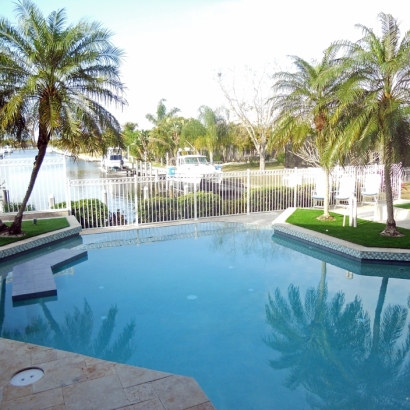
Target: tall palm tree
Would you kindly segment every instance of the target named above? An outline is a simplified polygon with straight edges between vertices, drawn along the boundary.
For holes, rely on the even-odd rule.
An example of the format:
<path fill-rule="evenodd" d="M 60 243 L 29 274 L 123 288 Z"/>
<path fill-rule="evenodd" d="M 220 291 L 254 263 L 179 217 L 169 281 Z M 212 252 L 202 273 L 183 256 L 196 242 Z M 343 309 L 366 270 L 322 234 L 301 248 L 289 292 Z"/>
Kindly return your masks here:
<path fill-rule="evenodd" d="M 157 107 L 156 116 L 151 114 L 147 114 L 146 117 L 151 123 L 157 127 L 158 125 L 159 127 L 160 122 L 167 118 L 170 118 L 175 117 L 176 114 L 180 112 L 180 109 L 174 107 L 169 112 L 167 109 L 165 105 L 166 99 L 161 99 L 158 104 Z"/>
<path fill-rule="evenodd" d="M 360 25 L 356 26 L 363 31 L 363 37 L 355 43 L 344 41 L 337 42 L 332 46 L 337 50 L 343 49 L 347 52 L 343 59 L 346 69 L 350 74 L 350 80 L 345 88 L 344 99 L 350 103 L 354 102 L 360 109 L 352 113 L 349 125 L 346 129 L 344 144 L 339 147 L 349 150 L 357 144 L 364 150 L 370 147 L 380 146 L 384 168 L 384 181 L 386 194 L 387 212 L 387 220 L 385 229 L 382 233 L 389 236 L 397 236 L 402 234 L 397 230 L 393 210 L 393 196 L 391 180 L 391 166 L 396 162 L 400 162 L 409 151 L 410 115 L 410 30 L 401 37 L 398 21 L 389 14 L 380 13 L 378 17 L 381 24 L 381 35 L 379 36 L 370 28 Z"/>
<path fill-rule="evenodd" d="M 36 118 L 38 126 L 37 144 L 38 152 L 34 164 L 29 185 L 21 206 L 9 230 L 11 234 L 21 234 L 21 223 L 24 210 L 32 191 L 48 145 L 54 139 L 63 147 L 68 149 L 75 154 L 85 147 L 90 147 L 91 152 L 98 150 L 105 138 L 114 136 L 119 139 L 120 127 L 117 121 L 103 105 L 111 103 L 121 106 L 126 103 L 123 97 L 124 86 L 120 79 L 119 66 L 123 52 L 112 45 L 110 39 L 112 34 L 98 23 L 82 20 L 73 26 L 68 24 L 65 9 L 52 12 L 48 17 L 43 16 L 37 6 L 29 0 L 21 0 L 16 4 L 17 25 L 13 24 L 4 18 L 0 18 L 0 129 L 5 130 L 15 127 L 25 118 Z"/>
<path fill-rule="evenodd" d="M 341 67 L 335 59 L 335 51 L 329 49 L 324 52 L 322 60 L 318 63 L 311 64 L 296 55 L 292 57 L 296 72 L 279 72 L 274 75 L 275 82 L 273 87 L 277 95 L 273 97 L 274 108 L 278 113 L 274 129 L 273 144 L 280 147 L 284 147 L 291 142 L 295 149 L 299 148 L 307 141 L 312 141 L 318 151 L 320 166 L 324 169 L 326 191 L 324 201 L 324 210 L 323 219 L 329 219 L 329 181 L 330 171 L 336 161 L 332 147 L 337 136 L 336 129 L 339 97 L 337 92 L 343 80 L 343 72 Z"/>
<path fill-rule="evenodd" d="M 205 147 L 206 147 L 209 153 L 211 164 L 213 161 L 213 155 L 215 151 L 221 144 L 223 139 L 227 133 L 228 130 L 227 123 L 223 117 L 224 116 L 219 115 L 217 111 L 210 108 L 210 107 L 203 105 L 198 109 L 199 115 L 199 119 L 203 125 L 205 129 L 205 134 L 203 139 Z"/>

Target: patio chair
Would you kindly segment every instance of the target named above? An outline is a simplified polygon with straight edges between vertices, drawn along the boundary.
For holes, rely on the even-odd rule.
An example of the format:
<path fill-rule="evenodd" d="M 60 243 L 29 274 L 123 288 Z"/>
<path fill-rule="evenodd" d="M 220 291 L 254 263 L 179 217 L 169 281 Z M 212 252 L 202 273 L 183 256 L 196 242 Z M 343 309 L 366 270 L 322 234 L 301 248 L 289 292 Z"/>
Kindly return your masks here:
<path fill-rule="evenodd" d="M 325 195 L 325 176 L 323 175 L 319 175 L 316 181 L 315 188 L 312 192 L 313 208 L 323 208 L 324 204 L 323 206 Z M 330 182 L 329 180 L 329 184 L 330 186 Z M 330 193 L 330 188 L 329 191 Z"/>
<path fill-rule="evenodd" d="M 349 207 L 349 200 L 355 193 L 355 178 L 353 177 L 342 176 L 339 182 L 339 186 L 334 197 L 335 201 L 334 209 L 338 206 L 345 207 Z"/>
<path fill-rule="evenodd" d="M 377 174 L 370 174 L 366 175 L 364 185 L 361 190 L 362 202 L 362 206 L 364 203 L 371 204 L 377 204 L 380 191 L 381 181 L 381 175 Z"/>

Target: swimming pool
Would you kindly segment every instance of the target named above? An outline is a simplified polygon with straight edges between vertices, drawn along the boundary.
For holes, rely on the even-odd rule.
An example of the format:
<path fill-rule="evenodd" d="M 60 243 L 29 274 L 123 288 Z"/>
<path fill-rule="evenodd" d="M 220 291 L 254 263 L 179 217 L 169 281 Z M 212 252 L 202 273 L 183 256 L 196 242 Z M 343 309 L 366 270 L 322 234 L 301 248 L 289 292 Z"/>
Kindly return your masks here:
<path fill-rule="evenodd" d="M 65 267 L 55 274 L 58 296 L 11 304 L 11 278 L 3 281 L 0 314 L 1 336 L 58 348 L 143 367 L 194 377 L 217 409 L 289 409 L 330 408 L 361 409 L 374 408 L 393 409 L 410 408 L 408 322 L 410 268 L 405 266 L 361 265 L 343 258 L 336 257 L 283 238 L 272 238 L 272 231 L 239 224 L 203 223 L 84 236 L 82 246 L 88 250 L 88 259 Z M 6 275 L 21 259 L 1 264 L 1 273 Z M 36 252 L 35 258 L 48 250 Z"/>

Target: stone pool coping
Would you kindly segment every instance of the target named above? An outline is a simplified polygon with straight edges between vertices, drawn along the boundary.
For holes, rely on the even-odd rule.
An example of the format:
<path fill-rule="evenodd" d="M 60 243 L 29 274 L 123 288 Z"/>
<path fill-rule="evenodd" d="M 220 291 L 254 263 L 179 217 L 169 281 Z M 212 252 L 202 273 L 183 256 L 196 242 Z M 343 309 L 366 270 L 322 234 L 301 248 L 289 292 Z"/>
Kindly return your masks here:
<path fill-rule="evenodd" d="M 299 240 L 299 241 L 313 245 L 326 251 L 352 259 L 357 261 L 378 263 L 383 262 L 410 262 L 410 250 L 403 249 L 381 248 L 377 247 L 371 248 L 356 244 L 293 225 L 286 223 L 287 219 L 297 208 L 288 208 L 274 220 L 272 224 L 274 231 L 274 235 L 282 236 Z"/>
<path fill-rule="evenodd" d="M 3 246 L 0 249 L 0 260 L 8 257 L 35 249 L 46 245 L 55 242 L 63 240 L 76 235 L 79 235 L 82 229 L 80 224 L 74 216 L 66 216 L 67 220 L 69 223 L 69 227 L 61 229 L 57 231 L 46 233 Z"/>
<path fill-rule="evenodd" d="M 61 410 L 66 409 L 137 410 L 216 410 L 208 398 L 193 378 L 121 364 L 105 361 L 82 355 L 7 339 L 0 338 L 0 409 L 5 410 L 28 409 L 48 409 Z M 10 384 L 10 380 L 18 371 L 33 367 L 44 370 L 44 377 L 30 385 L 19 387 Z"/>

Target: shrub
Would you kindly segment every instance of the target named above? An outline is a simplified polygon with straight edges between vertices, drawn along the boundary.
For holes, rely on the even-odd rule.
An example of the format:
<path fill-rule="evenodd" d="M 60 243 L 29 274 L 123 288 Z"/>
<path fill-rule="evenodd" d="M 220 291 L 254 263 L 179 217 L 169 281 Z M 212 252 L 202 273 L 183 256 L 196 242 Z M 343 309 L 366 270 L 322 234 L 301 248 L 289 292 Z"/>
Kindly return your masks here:
<path fill-rule="evenodd" d="M 74 215 L 83 228 L 91 228 L 108 226 L 111 220 L 110 215 L 108 208 L 103 202 L 95 198 L 90 199 L 82 199 L 78 201 L 71 201 L 71 207 L 72 215 Z M 66 202 L 62 202 L 57 204 L 52 208 L 56 209 L 67 208 Z"/>
<path fill-rule="evenodd" d="M 138 220 L 140 223 L 161 222 L 176 220 L 178 217 L 178 206 L 177 199 L 173 198 L 161 197 L 153 197 L 148 199 L 140 201 L 138 204 Z"/>
<path fill-rule="evenodd" d="M 279 187 L 257 188 L 250 191 L 250 212 L 259 212 L 275 210 L 283 210 L 289 207 L 295 206 L 294 200 L 295 188 L 291 188 L 280 186 Z M 312 187 L 308 186 L 297 186 L 297 196 L 296 207 L 307 207 L 311 206 Z"/>
<path fill-rule="evenodd" d="M 4 204 L 3 208 L 3 212 L 7 213 L 8 212 L 18 212 L 22 204 L 22 202 L 9 202 L 8 204 Z M 27 204 L 25 208 L 25 211 L 35 211 L 35 206 L 33 205 Z"/>
<path fill-rule="evenodd" d="M 202 192 L 198 191 L 196 194 L 197 206 L 197 217 L 207 217 L 216 216 L 220 214 L 220 209 L 222 205 L 221 197 L 218 195 L 211 192 Z M 182 196 L 178 198 L 178 207 L 180 218 L 187 219 L 194 218 L 194 207 L 195 193 L 189 193 L 189 194 Z"/>

